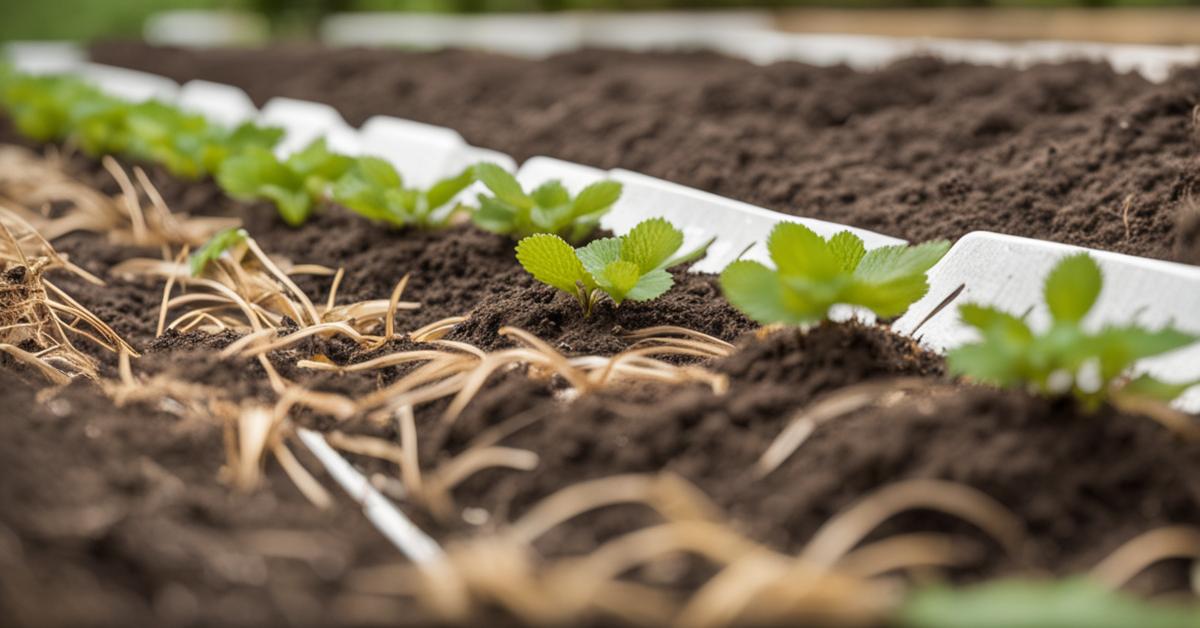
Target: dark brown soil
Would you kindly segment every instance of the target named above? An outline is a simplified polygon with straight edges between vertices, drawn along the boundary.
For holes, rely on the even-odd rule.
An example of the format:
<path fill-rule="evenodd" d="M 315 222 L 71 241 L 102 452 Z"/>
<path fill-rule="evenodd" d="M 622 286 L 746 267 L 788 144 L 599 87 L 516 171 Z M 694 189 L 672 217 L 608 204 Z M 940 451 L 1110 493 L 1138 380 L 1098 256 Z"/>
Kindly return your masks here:
<path fill-rule="evenodd" d="M 0 615 L 5 626 L 201 626 L 299 625 L 304 626 L 420 623 L 419 610 L 392 599 L 355 594 L 344 581 L 359 568 L 396 559 L 394 548 L 339 493 L 336 508 L 326 513 L 312 507 L 277 468 L 269 468 L 266 488 L 243 496 L 217 481 L 224 457 L 219 425 L 142 407 L 116 408 L 86 385 L 70 387 L 58 394 L 34 400 L 35 390 L 8 372 L 0 371 L 0 402 L 8 409 L 0 426 Z"/>
<path fill-rule="evenodd" d="M 484 506 L 498 518 L 489 527 L 517 518 L 537 500 L 574 482 L 620 473 L 672 470 L 696 484 L 718 504 L 741 531 L 782 551 L 796 553 L 827 520 L 870 492 L 892 482 L 913 478 L 949 479 L 980 490 L 1013 511 L 1026 528 L 1029 540 L 1011 557 L 978 530 L 942 514 L 924 511 L 899 515 L 875 535 L 948 530 L 979 543 L 979 559 L 956 577 L 970 579 L 1034 572 L 1064 575 L 1085 571 L 1132 537 L 1155 527 L 1200 522 L 1200 443 L 1188 443 L 1147 417 L 1123 415 L 1107 407 L 1092 415 L 1082 414 L 1070 403 L 978 388 L 931 384 L 902 400 L 859 411 L 821 426 L 781 467 L 761 480 L 752 473 L 754 463 L 803 406 L 832 390 L 873 379 L 940 374 L 940 360 L 875 327 L 822 327 L 803 337 L 791 330 L 746 343 L 739 352 L 713 366 L 731 377 L 730 392 L 721 397 L 699 388 L 671 391 L 653 388 L 587 397 L 564 407 L 535 387 L 512 385 L 492 402 L 504 405 L 504 413 L 485 402 L 477 405 L 448 435 L 432 441 L 430 454 L 445 456 L 486 426 L 514 416 L 533 423 L 503 443 L 539 452 L 542 464 L 530 474 L 494 470 L 471 479 L 455 493 L 461 506 Z M 541 547 L 550 554 L 584 552 L 606 539 L 659 520 L 644 507 L 609 507 L 548 534 Z M 1142 591 L 1178 590 L 1188 582 L 1184 561 L 1168 562 L 1136 581 Z"/>
<path fill-rule="evenodd" d="M 465 51 L 417 52 L 289 46 L 250 52 L 227 50 L 196 51 L 109 42 L 92 48 L 96 61 L 142 69 L 181 80 L 200 78 L 242 86 L 259 104 L 276 95 L 332 103 L 354 124 L 380 113 L 456 128 L 473 144 L 502 150 L 520 159 L 542 154 L 605 168 L 624 167 L 777 210 L 859 226 L 914 240 L 955 238 L 974 230 L 989 230 L 1193 263 L 1197 254 L 1180 209 L 1200 180 L 1200 136 L 1192 122 L 1193 107 L 1200 101 L 1200 71 L 1192 67 L 1157 85 L 1097 63 L 1074 62 L 1020 70 L 947 63 L 929 58 L 908 59 L 873 73 L 784 62 L 764 67 L 708 53 L 650 54 L 587 50 L 535 61 Z"/>

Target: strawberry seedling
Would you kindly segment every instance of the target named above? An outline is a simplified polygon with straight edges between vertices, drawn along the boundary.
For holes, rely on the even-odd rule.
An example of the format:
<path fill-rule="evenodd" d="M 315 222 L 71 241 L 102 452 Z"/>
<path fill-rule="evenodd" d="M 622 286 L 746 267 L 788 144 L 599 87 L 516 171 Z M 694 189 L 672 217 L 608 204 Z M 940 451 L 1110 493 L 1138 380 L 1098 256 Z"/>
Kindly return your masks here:
<path fill-rule="evenodd" d="M 1049 274 L 1043 288 L 1043 297 L 1052 318 L 1050 328 L 1043 333 L 1035 333 L 1024 319 L 991 307 L 969 304 L 960 307 L 960 315 L 964 323 L 976 329 L 982 337 L 980 341 L 957 348 L 948 354 L 948 365 L 952 373 L 1004 388 L 1027 388 L 1044 395 L 1072 394 L 1088 408 L 1094 408 L 1112 396 L 1128 396 L 1170 401 L 1198 382 L 1168 383 L 1146 375 L 1131 379 L 1125 375 L 1136 361 L 1176 350 L 1196 342 L 1200 337 L 1167 326 L 1154 332 L 1137 325 L 1110 325 L 1091 333 L 1083 327 L 1083 320 L 1092 309 L 1102 290 L 1103 276 L 1096 262 L 1086 254 L 1076 254 L 1062 259 Z"/>
<path fill-rule="evenodd" d="M 331 183 L 345 174 L 353 164 L 352 158 L 329 152 L 324 139 L 318 139 L 302 150 L 281 161 L 270 150 L 257 146 L 251 146 L 222 163 L 216 178 L 223 189 L 232 196 L 244 200 L 268 199 L 274 203 L 285 222 L 294 227 L 304 223 L 312 213 L 314 203 L 324 197 Z"/>
<path fill-rule="evenodd" d="M 620 197 L 622 186 L 619 182 L 605 180 L 588 185 L 574 198 L 559 181 L 548 181 L 527 194 L 514 176 L 495 164 L 481 163 L 474 166 L 476 176 L 491 191 L 492 195 L 479 194 L 479 207 L 474 216 L 475 223 L 485 230 L 518 238 L 544 233 L 557 235 L 572 243 L 579 243 L 594 231 L 602 217 Z"/>
<path fill-rule="evenodd" d="M 801 224 L 781 222 L 772 231 L 768 240 L 768 250 L 776 269 L 754 261 L 735 261 L 722 272 L 720 282 L 727 299 L 745 314 L 760 323 L 808 324 L 829 318 L 830 309 L 839 304 L 865 307 L 880 317 L 898 316 L 928 291 L 926 272 L 950 249 L 947 241 L 936 241 L 914 246 L 897 245 L 878 248 L 868 252 L 859 237 L 847 231 L 839 232 L 827 240 Z"/>
<path fill-rule="evenodd" d="M 666 220 L 657 218 L 643 221 L 624 236 L 598 239 L 577 250 L 558 235 L 547 233 L 531 235 L 521 240 L 517 246 L 517 259 L 525 269 L 539 281 L 575 296 L 579 302 L 585 317 L 590 316 L 595 304 L 606 294 L 618 307 L 624 300 L 641 301 L 653 299 L 668 291 L 673 284 L 669 268 L 698 259 L 705 253 L 712 240 L 686 254 L 674 256 L 683 243 L 683 234 Z"/>
<path fill-rule="evenodd" d="M 402 178 L 389 162 L 375 157 L 364 157 L 356 159 L 354 164 L 334 185 L 332 195 L 334 200 L 368 219 L 381 221 L 397 227 L 412 225 L 424 228 L 444 227 L 466 207 L 458 204 L 450 204 L 457 195 L 474 181 L 474 170 L 469 167 L 459 174 L 439 181 L 424 191 L 404 187 Z"/>

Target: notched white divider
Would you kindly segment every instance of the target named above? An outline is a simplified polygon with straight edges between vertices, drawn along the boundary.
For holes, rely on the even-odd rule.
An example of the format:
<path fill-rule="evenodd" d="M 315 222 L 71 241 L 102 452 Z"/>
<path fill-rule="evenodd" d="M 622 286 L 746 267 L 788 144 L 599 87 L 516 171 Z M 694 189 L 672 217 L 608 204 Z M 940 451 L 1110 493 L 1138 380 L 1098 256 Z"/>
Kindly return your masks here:
<path fill-rule="evenodd" d="M 707 256 L 692 267 L 695 272 L 718 273 L 745 251 L 741 258 L 770 263 L 765 244 L 770 232 L 779 221 L 791 221 L 805 225 L 824 237 L 848 230 L 861 237 L 868 249 L 889 245 L 904 244 L 904 240 L 866 230 L 824 221 L 787 215 L 627 170 L 615 169 L 608 175 L 623 184 L 622 196 L 615 207 L 602 219 L 601 226 L 618 233 L 624 233 L 646 217 L 660 215 L 685 232 L 685 248 L 697 245 L 715 235 L 717 239 L 710 248 Z"/>
<path fill-rule="evenodd" d="M 284 136 L 275 149 L 276 154 L 282 158 L 302 149 L 315 140 L 321 137 L 326 137 L 331 149 L 338 152 L 353 154 L 360 152 L 360 141 L 357 134 L 333 107 L 322 103 L 281 97 L 277 97 L 268 101 L 258 116 L 258 122 L 263 125 L 281 127 L 284 131 Z"/>
<path fill-rule="evenodd" d="M 55 74 L 73 71 L 87 61 L 86 51 L 76 43 L 60 41 L 14 41 L 4 44 L 0 51 L 0 56 L 16 70 L 27 74 Z"/>
<path fill-rule="evenodd" d="M 374 526 L 415 563 L 423 563 L 439 558 L 443 553 L 439 545 L 415 525 L 390 501 L 371 485 L 368 479 L 361 474 L 335 450 L 330 446 L 320 433 L 301 428 L 296 431 L 300 439 L 348 495 L 362 506 L 363 513 Z"/>
<path fill-rule="evenodd" d="M 176 103 L 183 110 L 201 115 L 212 121 L 228 126 L 236 126 L 253 119 L 258 115 L 258 110 L 249 96 L 241 89 L 233 86 L 201 80 L 193 80 L 186 83 L 181 87 Z"/>
<path fill-rule="evenodd" d="M 928 320 L 917 332 L 923 343 L 942 352 L 977 339 L 976 333 L 959 321 L 958 305 L 971 302 L 995 306 L 1018 315 L 1030 310 L 1030 320 L 1035 329 L 1044 329 L 1050 320 L 1042 298 L 1043 281 L 1053 266 L 1066 255 L 1086 250 L 1099 264 L 1104 274 L 1103 290 L 1087 322 L 1092 325 L 1139 323 L 1155 329 L 1169 323 L 1188 333 L 1200 333 L 1200 268 L 1049 242 L 985 232 L 973 232 L 961 238 L 929 274 L 931 290 L 893 325 L 896 331 L 909 335 L 943 300 L 961 286 L 966 286 L 955 301 Z M 1200 378 L 1200 346 L 1194 346 L 1139 363 L 1137 368 L 1172 382 Z M 1189 412 L 1200 412 L 1200 389 L 1193 388 L 1175 404 Z"/>
<path fill-rule="evenodd" d="M 132 102 L 142 102 L 150 100 L 158 100 L 164 102 L 172 102 L 177 98 L 180 88 L 177 83 L 167 78 L 144 72 L 100 64 L 84 63 L 73 70 L 83 79 L 112 96 Z"/>
<path fill-rule="evenodd" d="M 403 176 L 407 185 L 426 187 L 441 177 L 448 175 L 458 157 L 467 149 L 467 144 L 460 134 L 452 129 L 388 116 L 373 116 L 367 120 L 358 132 L 364 154 L 380 157 L 389 161 Z"/>
<path fill-rule="evenodd" d="M 560 181 L 572 194 L 576 194 L 583 188 L 592 183 L 608 177 L 608 173 L 601 169 L 544 156 L 535 156 L 525 161 L 517 171 L 516 177 L 523 187 L 527 189 L 536 187 L 549 180 L 555 179 Z"/>

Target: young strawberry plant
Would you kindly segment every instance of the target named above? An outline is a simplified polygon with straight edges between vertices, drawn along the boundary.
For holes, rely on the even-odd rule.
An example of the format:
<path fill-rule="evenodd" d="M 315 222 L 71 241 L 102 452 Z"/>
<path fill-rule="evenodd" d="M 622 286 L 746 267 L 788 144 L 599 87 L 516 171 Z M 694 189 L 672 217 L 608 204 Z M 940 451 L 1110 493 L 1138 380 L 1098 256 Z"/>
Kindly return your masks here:
<path fill-rule="evenodd" d="M 475 223 L 483 229 L 496 233 L 521 238 L 541 233 L 554 234 L 572 243 L 579 243 L 594 231 L 602 217 L 620 197 L 622 186 L 618 182 L 606 180 L 589 185 L 573 198 L 560 181 L 548 181 L 527 193 L 512 175 L 496 164 L 480 163 L 475 166 L 475 175 L 491 191 L 492 195 L 479 194 L 479 208 L 474 214 Z"/>
<path fill-rule="evenodd" d="M 424 191 L 404 187 L 402 178 L 392 165 L 385 160 L 373 157 L 362 157 L 355 160 L 354 164 L 335 184 L 332 191 L 332 199 L 368 219 L 384 222 L 397 227 L 412 225 L 424 228 L 433 228 L 447 226 L 454 217 L 468 208 L 462 205 L 450 203 L 459 193 L 474 182 L 474 169 L 468 168 L 455 176 L 440 180 Z"/>
<path fill-rule="evenodd" d="M 696 249 L 680 256 L 674 256 L 683 243 L 683 234 L 666 220 L 657 218 L 641 222 L 624 236 L 598 239 L 581 248 L 573 248 L 567 241 L 555 234 L 543 233 L 525 237 L 517 244 L 517 259 L 524 268 L 539 281 L 575 296 L 587 318 L 599 300 L 605 294 L 618 306 L 626 300 L 643 301 L 654 299 L 671 288 L 673 280 L 667 269 L 697 259 L 704 255 L 712 239 Z"/>
<path fill-rule="evenodd" d="M 271 150 L 253 145 L 222 163 L 217 174 L 217 181 L 224 190 L 232 196 L 244 200 L 268 199 L 274 203 L 285 222 L 293 227 L 303 224 L 311 214 L 315 203 L 324 198 L 332 182 L 343 176 L 354 163 L 350 157 L 329 152 L 323 137 L 284 160 L 278 159 Z"/>
<path fill-rule="evenodd" d="M 1089 408 L 1094 408 L 1112 395 L 1143 397 L 1169 402 L 1200 381 L 1168 383 L 1146 375 L 1131 379 L 1125 375 L 1136 361 L 1176 350 L 1196 342 L 1200 337 L 1167 326 L 1154 332 L 1137 325 L 1108 325 L 1095 332 L 1087 331 L 1082 323 L 1102 291 L 1103 278 L 1100 268 L 1088 254 L 1078 254 L 1065 257 L 1052 270 L 1044 282 L 1043 297 L 1052 319 L 1049 329 L 1042 333 L 1034 332 L 1025 319 L 991 307 L 969 304 L 959 308 L 962 321 L 977 330 L 982 340 L 955 349 L 948 354 L 948 365 L 952 373 L 1005 388 L 1027 388 L 1044 395 L 1072 394 Z"/>
<path fill-rule="evenodd" d="M 950 249 L 947 241 L 936 241 L 914 246 L 898 245 L 878 248 L 868 252 L 859 237 L 847 231 L 839 232 L 827 240 L 801 224 L 781 222 L 772 231 L 768 240 L 768 250 L 776 268 L 772 269 L 761 263 L 741 260 L 733 262 L 721 274 L 720 282 L 727 299 L 749 317 L 760 323 L 808 324 L 828 318 L 830 310 L 837 304 L 863 307 L 884 318 L 899 315 L 928 291 L 926 272 Z"/>

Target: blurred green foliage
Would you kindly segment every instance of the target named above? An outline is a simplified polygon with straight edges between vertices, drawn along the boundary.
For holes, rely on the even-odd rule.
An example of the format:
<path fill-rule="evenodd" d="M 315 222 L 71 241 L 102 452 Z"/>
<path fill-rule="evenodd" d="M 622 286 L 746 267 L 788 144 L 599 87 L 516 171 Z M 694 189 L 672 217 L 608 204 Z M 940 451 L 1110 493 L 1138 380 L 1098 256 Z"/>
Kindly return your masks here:
<path fill-rule="evenodd" d="M 312 33 L 321 16 L 341 11 L 382 11 L 386 10 L 461 13 L 578 10 L 635 10 L 739 8 L 773 8 L 807 6 L 842 7 L 923 7 L 956 6 L 1054 7 L 1069 6 L 1101 7 L 1110 6 L 1200 6 L 1200 0 L 49 0 L 0 0 L 0 40 L 127 38 L 140 37 L 145 17 L 160 11 L 188 9 L 214 9 L 253 11 L 269 16 L 275 35 Z"/>

